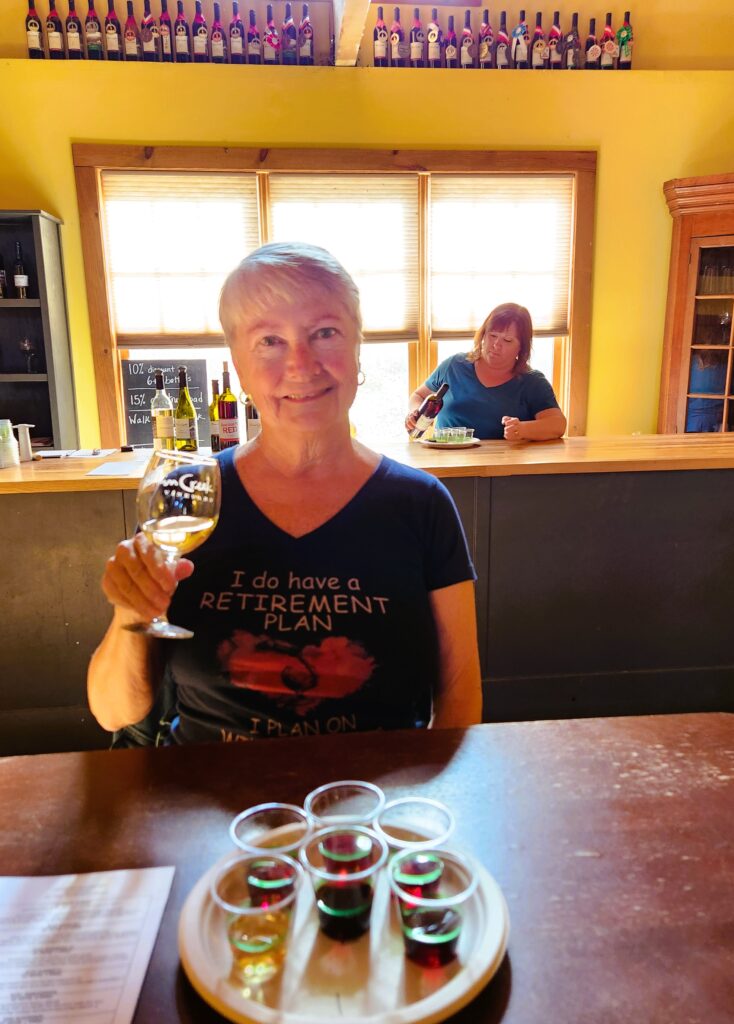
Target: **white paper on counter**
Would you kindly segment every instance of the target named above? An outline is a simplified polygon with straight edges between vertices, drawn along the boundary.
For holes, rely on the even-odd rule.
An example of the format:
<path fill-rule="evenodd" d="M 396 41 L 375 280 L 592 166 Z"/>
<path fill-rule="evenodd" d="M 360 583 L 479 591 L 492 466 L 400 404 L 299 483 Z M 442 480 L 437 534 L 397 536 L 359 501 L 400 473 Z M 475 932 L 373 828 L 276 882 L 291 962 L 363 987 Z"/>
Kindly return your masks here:
<path fill-rule="evenodd" d="M 147 463 L 149 456 L 141 460 L 137 459 L 129 461 L 103 463 L 88 471 L 85 475 L 89 476 L 124 477 L 139 474 L 141 467 Z"/>
<path fill-rule="evenodd" d="M 127 1024 L 132 1020 L 175 871 L 172 866 L 71 875 L 0 878 L 0 1021 L 31 1021 L 42 1024 Z"/>

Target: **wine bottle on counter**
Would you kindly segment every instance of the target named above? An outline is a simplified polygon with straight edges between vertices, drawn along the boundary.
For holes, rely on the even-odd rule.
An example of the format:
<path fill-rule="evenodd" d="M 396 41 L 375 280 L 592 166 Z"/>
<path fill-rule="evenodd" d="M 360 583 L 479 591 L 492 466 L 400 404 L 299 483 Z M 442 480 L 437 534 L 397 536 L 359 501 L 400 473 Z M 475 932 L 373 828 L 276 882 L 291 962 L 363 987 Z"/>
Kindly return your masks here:
<path fill-rule="evenodd" d="M 260 64 L 262 60 L 261 47 L 261 36 L 256 24 L 255 10 L 249 9 L 249 24 L 247 34 L 247 42 L 248 62 L 251 64 Z"/>
<path fill-rule="evenodd" d="M 45 53 L 42 24 L 41 19 L 36 10 L 34 0 L 28 0 L 28 12 L 25 21 L 26 34 L 28 53 L 30 59 L 45 59 Z"/>
<path fill-rule="evenodd" d="M 391 45 L 390 58 L 391 67 L 405 67 L 407 62 L 406 46 L 404 34 L 400 20 L 400 7 L 394 7 L 394 19 L 391 27 L 390 40 Z"/>
<path fill-rule="evenodd" d="M 2 255 L 0 255 L 0 299 L 4 299 L 8 298 L 8 288 L 7 275 Z"/>
<path fill-rule="evenodd" d="M 426 397 L 420 405 L 415 425 L 409 435 L 411 439 L 419 439 L 433 422 L 443 406 L 443 398 L 449 388 L 448 383 L 443 383 L 437 390 Z"/>
<path fill-rule="evenodd" d="M 553 17 L 553 23 L 549 31 L 548 37 L 549 55 L 549 65 L 551 70 L 562 69 L 563 65 L 563 45 L 562 34 L 560 26 L 560 11 L 555 11 Z"/>
<path fill-rule="evenodd" d="M 388 31 L 384 19 L 383 6 L 378 6 L 377 13 L 377 18 L 373 32 L 373 61 L 375 67 L 389 67 L 388 54 Z"/>
<path fill-rule="evenodd" d="M 460 67 L 463 69 L 473 69 L 475 61 L 475 49 L 476 51 L 475 39 L 471 25 L 471 11 L 467 9 L 465 12 L 465 19 L 460 42 Z"/>
<path fill-rule="evenodd" d="M 106 51 L 106 56 L 109 61 L 123 61 L 122 30 L 114 5 L 114 0 L 108 0 L 108 11 L 104 21 L 104 31 Z"/>
<path fill-rule="evenodd" d="M 213 6 L 213 16 L 210 39 L 211 47 L 211 57 L 212 63 L 216 63 L 223 64 L 228 62 L 228 57 L 227 36 L 221 21 L 221 10 L 219 2 L 215 2 Z"/>
<path fill-rule="evenodd" d="M 220 436 L 218 404 L 219 400 L 219 381 L 214 378 L 211 382 L 212 396 L 212 400 L 209 406 L 210 434 L 210 444 L 213 453 L 220 451 Z"/>
<path fill-rule="evenodd" d="M 492 65 L 492 52 L 493 32 L 489 17 L 489 12 L 486 8 L 483 13 L 479 34 L 478 63 L 480 69 L 491 69 Z"/>
<path fill-rule="evenodd" d="M 526 20 L 526 14 L 525 10 L 521 10 L 519 24 L 513 29 L 511 43 L 511 56 L 512 64 L 515 68 L 522 69 L 527 69 L 530 67 L 529 58 L 529 32 Z"/>
<path fill-rule="evenodd" d="M 198 429 L 196 412 L 191 399 L 187 381 L 187 366 L 178 366 L 179 392 L 175 412 L 175 418 L 174 429 L 176 450 L 194 452 L 198 451 Z"/>
<path fill-rule="evenodd" d="M 249 395 L 245 399 L 245 432 L 246 440 L 250 441 L 260 433 L 261 429 L 261 423 L 258 411 Z"/>
<path fill-rule="evenodd" d="M 601 70 L 614 70 L 616 63 L 616 59 L 618 55 L 618 49 L 614 30 L 612 26 L 612 16 L 611 12 L 607 12 L 605 25 L 600 42 L 601 48 L 601 58 L 600 62 Z"/>
<path fill-rule="evenodd" d="M 177 14 L 174 23 L 174 34 L 176 61 L 182 63 L 189 63 L 191 60 L 191 37 L 189 24 L 186 19 L 182 0 L 177 0 Z"/>
<path fill-rule="evenodd" d="M 619 52 L 617 67 L 618 70 L 630 70 L 632 66 L 633 31 L 630 21 L 630 11 L 625 11 L 623 26 L 616 32 L 616 39 Z"/>
<path fill-rule="evenodd" d="M 160 51 L 160 57 L 163 62 L 174 62 L 173 37 L 173 28 L 171 19 L 168 9 L 168 0 L 161 0 L 161 12 L 158 24 L 159 41 Z"/>
<path fill-rule="evenodd" d="M 24 299 L 28 297 L 29 279 L 25 269 L 23 258 L 21 242 L 16 240 L 15 245 L 15 251 L 16 255 L 13 270 L 13 278 L 15 291 L 17 299 Z"/>
<path fill-rule="evenodd" d="M 414 10 L 413 20 L 410 35 L 410 66 L 414 68 L 423 68 L 425 65 L 424 55 L 425 43 L 425 34 L 420 19 L 420 10 L 417 6 Z"/>
<path fill-rule="evenodd" d="M 140 35 L 134 13 L 134 6 L 132 0 L 127 0 L 127 16 L 123 32 L 123 36 L 125 59 L 128 61 L 138 61 L 142 59 L 142 48 Z"/>
<path fill-rule="evenodd" d="M 202 11 L 202 4 L 201 0 L 195 0 L 195 14 L 192 23 L 192 29 L 193 59 L 195 63 L 209 63 L 209 36 L 208 27 Z"/>
<path fill-rule="evenodd" d="M 263 63 L 267 65 L 277 65 L 280 61 L 280 40 L 278 31 L 275 24 L 273 13 L 273 6 L 269 3 L 266 10 L 267 24 L 263 44 Z"/>
<path fill-rule="evenodd" d="M 173 450 L 175 446 L 173 408 L 172 400 L 165 390 L 163 370 L 159 368 L 154 370 L 155 388 L 155 393 L 151 403 L 151 417 L 153 433 L 153 447 L 157 450 Z"/>
<path fill-rule="evenodd" d="M 314 63 L 314 39 L 313 26 L 310 17 L 308 4 L 304 3 L 302 9 L 302 18 L 298 28 L 298 46 L 299 64 L 306 66 L 312 66 Z"/>
<path fill-rule="evenodd" d="M 596 34 L 596 18 L 590 18 L 589 32 L 585 44 L 585 68 L 591 70 L 600 70 L 601 50 Z"/>
<path fill-rule="evenodd" d="M 445 38 L 445 64 L 446 68 L 458 68 L 458 47 L 457 38 L 454 26 L 454 16 L 449 14 L 447 30 Z"/>
<path fill-rule="evenodd" d="M 82 28 L 80 19 L 75 10 L 75 0 L 68 0 L 69 9 L 65 22 L 68 56 L 69 60 L 77 60 L 83 58 Z"/>
<path fill-rule="evenodd" d="M 565 36 L 563 48 L 563 68 L 570 70 L 577 70 L 581 67 L 580 60 L 581 46 L 578 28 L 578 14 L 576 11 L 572 16 L 572 24 L 571 29 Z"/>
<path fill-rule="evenodd" d="M 285 7 L 285 15 L 281 30 L 281 39 L 282 61 L 283 65 L 293 66 L 297 64 L 297 30 L 293 19 L 291 3 L 286 2 Z"/>
<path fill-rule="evenodd" d="M 160 37 L 159 28 L 157 23 L 151 12 L 150 0 L 144 0 L 144 10 L 143 17 L 140 24 L 140 35 L 143 59 L 146 62 L 156 62 L 160 61 Z"/>
<path fill-rule="evenodd" d="M 536 23 L 531 46 L 531 68 L 535 70 L 548 69 L 549 63 L 550 53 L 547 40 L 542 25 L 542 12 L 537 12 L 536 17 Z"/>
<path fill-rule="evenodd" d="M 64 40 L 64 33 L 62 20 L 57 11 L 56 6 L 56 0 L 49 0 L 49 12 L 46 19 L 46 28 L 48 43 L 49 55 L 50 59 L 54 60 L 65 59 L 66 55 Z"/>
<path fill-rule="evenodd" d="M 238 411 L 238 402 L 230 387 L 230 377 L 228 364 L 225 360 L 223 364 L 222 381 L 222 391 L 219 397 L 218 406 L 220 442 L 220 451 L 238 445 L 240 441 Z"/>
<path fill-rule="evenodd" d="M 232 7 L 232 18 L 228 28 L 230 60 L 232 64 L 244 64 L 246 61 L 245 42 L 245 29 L 239 11 L 238 0 L 233 0 Z"/>
<path fill-rule="evenodd" d="M 500 18 L 500 26 L 495 36 L 493 44 L 492 66 L 497 69 L 504 70 L 511 68 L 510 40 L 507 32 L 506 15 L 506 11 L 501 11 Z"/>

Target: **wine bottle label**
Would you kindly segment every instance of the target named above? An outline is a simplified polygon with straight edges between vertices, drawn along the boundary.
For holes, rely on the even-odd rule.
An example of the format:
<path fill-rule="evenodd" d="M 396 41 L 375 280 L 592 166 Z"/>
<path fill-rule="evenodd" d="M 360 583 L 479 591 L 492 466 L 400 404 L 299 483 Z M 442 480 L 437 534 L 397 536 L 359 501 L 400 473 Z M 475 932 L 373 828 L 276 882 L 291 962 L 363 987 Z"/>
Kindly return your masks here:
<path fill-rule="evenodd" d="M 593 44 L 589 49 L 586 54 L 587 61 L 593 62 L 599 60 L 601 56 L 601 47 L 597 44 Z"/>
<path fill-rule="evenodd" d="M 423 56 L 423 39 L 410 41 L 410 60 L 422 60 Z"/>
<path fill-rule="evenodd" d="M 175 418 L 175 435 L 176 439 L 197 440 L 196 419 L 189 417 Z"/>
<path fill-rule="evenodd" d="M 252 56 L 260 56 L 260 44 L 259 40 L 250 40 L 248 43 L 248 54 Z"/>
<path fill-rule="evenodd" d="M 16 288 L 24 287 L 27 288 L 29 284 L 29 280 L 28 275 L 14 274 L 14 284 Z"/>
<path fill-rule="evenodd" d="M 374 55 L 375 59 L 385 59 L 387 56 L 387 42 L 388 36 L 386 30 L 379 30 L 377 36 L 374 41 Z"/>
<path fill-rule="evenodd" d="M 398 33 L 392 33 L 390 37 L 391 47 L 391 56 L 392 60 L 400 60 L 400 37 Z"/>
<path fill-rule="evenodd" d="M 527 47 L 523 36 L 515 35 L 513 39 L 513 57 L 516 62 L 522 62 L 527 61 L 528 54 Z M 514 32 L 518 32 L 519 27 Z"/>
<path fill-rule="evenodd" d="M 462 66 L 473 66 L 473 50 L 474 46 L 473 39 L 467 38 L 462 41 L 461 48 L 461 55 L 460 57 Z"/>
<path fill-rule="evenodd" d="M 498 68 L 505 68 L 509 66 L 508 51 L 507 44 L 503 43 L 498 45 L 496 53 L 496 62 Z"/>
<path fill-rule="evenodd" d="M 239 443 L 240 436 L 239 429 L 239 422 L 237 418 L 231 419 L 223 419 L 219 421 L 219 434 L 222 444 L 229 442 Z"/>
<path fill-rule="evenodd" d="M 231 53 L 234 55 L 243 55 L 244 49 L 242 36 L 238 33 L 231 35 L 230 40 Z"/>
<path fill-rule="evenodd" d="M 551 65 L 556 65 L 562 63 L 562 53 L 559 44 L 560 40 L 553 38 L 549 40 L 550 60 Z"/>
<path fill-rule="evenodd" d="M 68 49 L 75 52 L 81 50 L 81 41 L 78 29 L 70 27 L 67 31 L 67 39 Z"/>
<path fill-rule="evenodd" d="M 38 49 L 41 47 L 39 27 L 35 28 L 28 27 L 27 32 L 27 44 L 29 49 Z"/>
<path fill-rule="evenodd" d="M 63 38 L 61 32 L 52 29 L 48 29 L 48 43 L 50 51 L 59 51 L 63 50 Z"/>
<path fill-rule="evenodd" d="M 207 51 L 207 33 L 206 29 L 200 27 L 193 37 L 194 53 L 198 55 L 205 55 Z"/>
<path fill-rule="evenodd" d="M 212 48 L 212 56 L 224 59 L 224 43 L 221 35 L 217 36 L 213 34 L 211 46 Z"/>
<path fill-rule="evenodd" d="M 114 29 L 108 29 L 106 34 L 107 46 L 108 51 L 119 52 L 119 42 L 118 37 Z"/>
<path fill-rule="evenodd" d="M 212 438 L 220 438 L 220 426 L 219 421 L 212 421 L 210 424 L 210 434 Z"/>
<path fill-rule="evenodd" d="M 168 26 L 164 24 L 160 26 L 159 33 L 161 41 L 162 53 L 167 55 L 171 55 L 171 44 L 170 31 Z"/>
<path fill-rule="evenodd" d="M 124 45 L 126 56 L 137 56 L 137 42 L 135 36 L 132 34 L 126 34 Z"/>
<path fill-rule="evenodd" d="M 548 59 L 549 53 L 548 49 L 544 40 L 538 39 L 533 43 L 532 52 L 532 68 L 541 68 L 545 60 Z"/>
<path fill-rule="evenodd" d="M 313 55 L 313 51 L 312 40 L 310 37 L 304 39 L 301 45 L 299 50 L 299 54 L 301 58 L 311 58 Z"/>
<path fill-rule="evenodd" d="M 457 55 L 457 47 L 452 44 L 447 44 L 445 54 L 447 60 L 451 60 L 456 59 Z"/>
<path fill-rule="evenodd" d="M 141 34 L 143 51 L 147 53 L 156 53 L 156 41 L 158 37 L 157 28 L 146 27 L 142 29 Z"/>
<path fill-rule="evenodd" d="M 577 65 L 577 54 L 575 48 L 571 47 L 567 50 L 567 69 L 576 69 Z"/>
<path fill-rule="evenodd" d="M 176 53 L 179 54 L 189 54 L 189 44 L 185 29 L 182 28 L 176 31 L 175 45 Z"/>
<path fill-rule="evenodd" d="M 163 439 L 174 437 L 174 419 L 170 412 L 161 410 L 156 410 L 153 414 L 153 430 L 154 438 Z"/>
<path fill-rule="evenodd" d="M 479 60 L 480 64 L 486 64 L 491 62 L 491 45 L 488 38 L 480 41 L 479 50 Z"/>

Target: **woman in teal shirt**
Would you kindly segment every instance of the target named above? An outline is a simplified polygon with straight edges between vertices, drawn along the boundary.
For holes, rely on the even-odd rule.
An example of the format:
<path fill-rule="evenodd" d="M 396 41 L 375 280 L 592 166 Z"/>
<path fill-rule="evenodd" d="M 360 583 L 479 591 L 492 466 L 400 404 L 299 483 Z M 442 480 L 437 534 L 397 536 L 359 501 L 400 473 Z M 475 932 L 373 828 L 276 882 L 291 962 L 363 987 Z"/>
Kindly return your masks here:
<path fill-rule="evenodd" d="M 476 437 L 483 439 L 546 440 L 561 437 L 566 428 L 566 419 L 559 407 L 551 385 L 543 374 L 528 367 L 533 332 L 530 314 L 525 307 L 507 302 L 493 309 L 476 334 L 472 351 L 450 357 L 442 362 L 423 385 L 413 392 L 405 425 L 409 432 L 415 425 L 417 410 L 424 399 L 443 383 L 449 384 L 443 407 L 436 420 L 437 427 L 465 426 L 474 428 Z"/>

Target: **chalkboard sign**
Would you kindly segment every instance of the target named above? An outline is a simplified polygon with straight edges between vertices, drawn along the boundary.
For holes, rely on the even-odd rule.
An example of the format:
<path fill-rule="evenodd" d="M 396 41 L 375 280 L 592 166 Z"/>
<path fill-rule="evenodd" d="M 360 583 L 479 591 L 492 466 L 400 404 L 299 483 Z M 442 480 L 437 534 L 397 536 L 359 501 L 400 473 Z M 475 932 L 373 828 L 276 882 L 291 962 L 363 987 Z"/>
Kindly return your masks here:
<path fill-rule="evenodd" d="M 121 361 L 127 444 L 153 444 L 153 437 L 150 408 L 155 392 L 155 370 L 159 368 L 163 370 L 165 388 L 175 407 L 178 395 L 178 363 L 153 363 L 149 361 L 125 359 Z M 200 445 L 208 446 L 210 442 L 210 424 L 208 414 L 207 381 L 207 365 L 205 359 L 193 359 L 186 362 L 188 383 L 192 401 L 197 413 L 197 422 Z"/>

